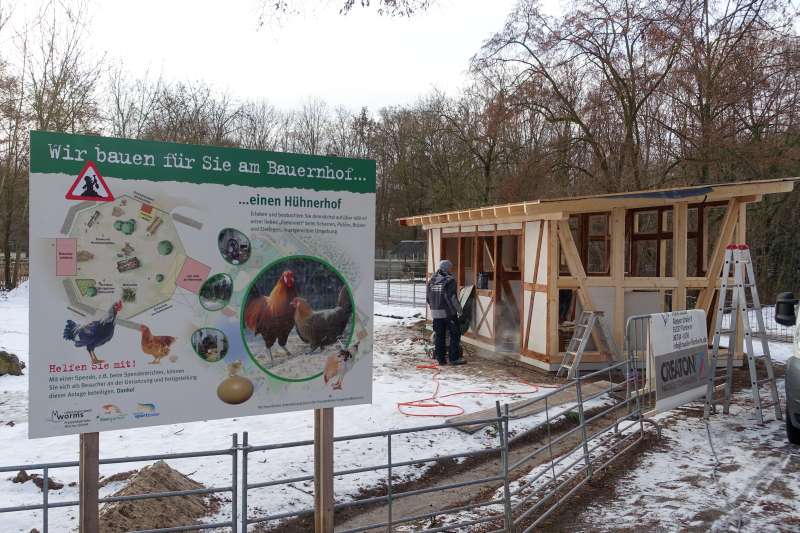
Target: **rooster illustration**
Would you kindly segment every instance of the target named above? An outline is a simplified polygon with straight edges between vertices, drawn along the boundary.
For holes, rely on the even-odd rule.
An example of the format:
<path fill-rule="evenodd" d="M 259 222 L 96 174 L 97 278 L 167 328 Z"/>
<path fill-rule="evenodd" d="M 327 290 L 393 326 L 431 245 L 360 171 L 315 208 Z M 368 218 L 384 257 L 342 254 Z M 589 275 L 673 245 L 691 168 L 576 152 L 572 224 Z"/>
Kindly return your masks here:
<path fill-rule="evenodd" d="M 63 333 L 63 338 L 68 341 L 72 341 L 76 347 L 85 347 L 89 353 L 92 363 L 100 363 L 105 362 L 96 356 L 95 349 L 111 340 L 114 334 L 116 317 L 122 307 L 122 301 L 117 301 L 110 308 L 105 318 L 82 325 L 80 325 L 71 320 L 67 320 Z"/>
<path fill-rule="evenodd" d="M 271 362 L 273 361 L 272 348 L 276 340 L 287 356 L 292 356 L 286 346 L 288 337 L 295 325 L 294 312 L 291 302 L 295 299 L 297 292 L 294 273 L 290 270 L 285 270 L 268 296 L 256 296 L 251 298 L 247 305 L 244 318 L 245 327 L 257 335 L 261 335 L 265 342 L 266 350 Z"/>

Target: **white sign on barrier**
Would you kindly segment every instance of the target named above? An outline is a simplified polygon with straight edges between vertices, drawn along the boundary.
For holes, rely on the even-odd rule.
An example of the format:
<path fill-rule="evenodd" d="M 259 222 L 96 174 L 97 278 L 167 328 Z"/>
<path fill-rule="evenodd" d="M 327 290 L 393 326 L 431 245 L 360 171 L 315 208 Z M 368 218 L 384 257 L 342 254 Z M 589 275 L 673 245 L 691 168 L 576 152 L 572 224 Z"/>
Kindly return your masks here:
<path fill-rule="evenodd" d="M 655 378 L 656 392 L 656 411 L 665 411 L 701 397 L 705 394 L 709 372 L 706 320 L 706 313 L 702 310 L 690 310 L 667 313 L 652 314 L 650 321 L 650 334 L 653 362 L 651 368 Z"/>

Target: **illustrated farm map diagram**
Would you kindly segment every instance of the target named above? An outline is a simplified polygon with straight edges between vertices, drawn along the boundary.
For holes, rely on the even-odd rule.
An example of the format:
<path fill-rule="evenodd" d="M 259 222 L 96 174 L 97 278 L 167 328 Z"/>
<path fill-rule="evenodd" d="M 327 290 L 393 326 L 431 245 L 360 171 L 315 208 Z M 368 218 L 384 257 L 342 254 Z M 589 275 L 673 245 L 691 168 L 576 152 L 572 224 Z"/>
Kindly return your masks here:
<path fill-rule="evenodd" d="M 119 319 L 128 319 L 171 299 L 177 286 L 197 293 L 211 268 L 187 256 L 175 224 L 182 223 L 198 228 L 199 222 L 162 211 L 144 199 L 127 195 L 108 202 L 85 202 L 72 207 L 64 220 L 61 232 L 68 237 L 56 239 L 56 275 L 63 278 L 63 284 L 72 306 L 92 314 L 105 311 L 121 296 L 123 305 Z"/>

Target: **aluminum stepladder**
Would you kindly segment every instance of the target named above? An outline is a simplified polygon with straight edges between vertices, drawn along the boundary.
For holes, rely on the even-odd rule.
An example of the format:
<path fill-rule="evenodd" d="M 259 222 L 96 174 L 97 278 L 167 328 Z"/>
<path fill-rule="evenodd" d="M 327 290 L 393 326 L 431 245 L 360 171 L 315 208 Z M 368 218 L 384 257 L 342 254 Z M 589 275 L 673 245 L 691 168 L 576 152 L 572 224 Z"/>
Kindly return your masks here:
<path fill-rule="evenodd" d="M 608 332 L 602 319 L 603 315 L 603 311 L 582 311 L 577 322 L 575 324 L 575 329 L 565 351 L 564 357 L 556 375 L 559 376 L 566 371 L 565 375 L 567 379 L 573 379 L 580 366 L 581 360 L 591 334 L 595 327 L 598 327 L 600 335 L 610 355 L 609 360 L 611 364 L 618 353 L 614 344 L 613 339 Z"/>
<path fill-rule="evenodd" d="M 767 383 L 775 410 L 776 419 L 783 419 L 768 342 L 749 249 L 747 245 L 730 244 L 726 249 L 720 288 L 718 293 L 710 373 L 707 390 L 704 414 L 706 418 L 715 410 L 714 393 L 716 382 L 724 380 L 723 413 L 728 415 L 732 389 L 733 362 L 738 327 L 742 326 L 744 335 L 744 347 L 747 357 L 753 397 L 759 424 L 763 424 L 764 420 L 760 386 Z M 721 335 L 728 335 L 728 356 L 724 375 L 719 377 L 715 374 L 720 348 Z M 762 355 L 755 355 L 753 337 L 758 337 L 761 343 Z M 753 310 L 756 316 L 756 330 L 752 328 L 748 315 L 749 308 Z M 759 380 L 759 362 L 763 362 L 768 377 Z M 724 315 L 730 310 L 729 329 L 723 329 Z M 733 286 L 728 282 L 732 267 L 734 277 Z"/>

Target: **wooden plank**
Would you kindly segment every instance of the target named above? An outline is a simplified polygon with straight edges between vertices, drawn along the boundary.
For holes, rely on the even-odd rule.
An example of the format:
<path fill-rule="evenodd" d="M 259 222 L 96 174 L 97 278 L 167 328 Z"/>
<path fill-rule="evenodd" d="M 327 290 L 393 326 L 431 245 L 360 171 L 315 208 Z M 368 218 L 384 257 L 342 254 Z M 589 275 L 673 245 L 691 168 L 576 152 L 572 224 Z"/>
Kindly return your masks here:
<path fill-rule="evenodd" d="M 545 408 L 545 400 L 527 405 L 531 400 L 522 400 L 509 404 L 509 414 L 511 419 L 519 419 L 543 413 Z M 550 408 L 576 402 L 575 388 L 570 387 L 551 395 L 547 401 L 547 407 Z M 460 423 L 489 418 L 496 416 L 496 408 L 491 408 L 465 414 L 449 419 L 447 423 Z M 583 383 L 581 387 L 582 396 L 587 397 L 609 389 L 612 383 L 605 381 L 596 381 L 598 382 Z M 479 424 L 461 426 L 456 429 L 466 433 L 475 433 L 487 425 Z"/>
<path fill-rule="evenodd" d="M 79 439 L 79 533 L 98 533 L 99 526 L 99 433 L 81 433 Z"/>
<path fill-rule="evenodd" d="M 332 407 L 314 410 L 314 477 L 315 533 L 334 533 L 334 482 L 333 478 L 334 464 L 333 446 L 334 424 L 334 412 Z"/>
<path fill-rule="evenodd" d="M 547 292 L 547 285 L 536 283 L 524 282 L 523 287 L 524 285 L 524 290 L 545 293 Z"/>
<path fill-rule="evenodd" d="M 540 221 L 539 226 L 537 246 L 535 251 L 536 255 L 533 274 L 533 283 L 531 284 L 534 288 L 530 296 L 529 302 L 527 322 L 527 326 L 524 330 L 524 337 L 523 348 L 527 349 L 529 345 L 529 341 L 534 304 L 534 299 L 535 299 L 539 268 L 541 255 L 544 227 L 545 223 Z M 526 287 L 530 284 L 527 282 L 523 282 L 523 304 L 524 302 L 524 294 L 525 290 L 531 290 Z"/>
<path fill-rule="evenodd" d="M 490 262 L 493 270 L 496 274 L 495 257 L 494 259 L 493 251 L 489 249 L 489 247 L 485 239 L 481 239 L 483 243 L 486 252 L 489 257 Z M 496 245 L 496 239 L 494 239 Z"/>
<path fill-rule="evenodd" d="M 682 202 L 676 205 L 673 211 L 673 273 L 677 281 L 677 287 L 673 289 L 672 302 L 672 311 L 686 310 L 686 288 L 687 266 L 687 257 L 688 241 L 687 237 L 688 223 L 688 203 Z"/>

